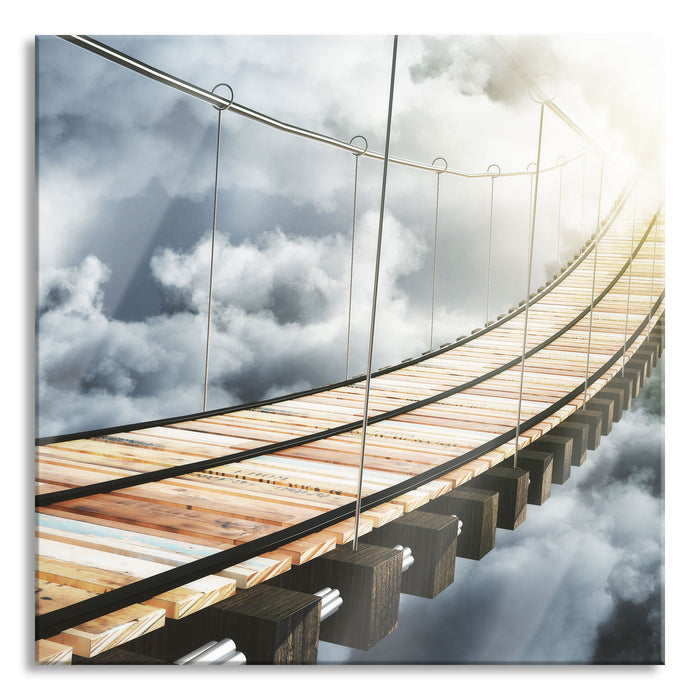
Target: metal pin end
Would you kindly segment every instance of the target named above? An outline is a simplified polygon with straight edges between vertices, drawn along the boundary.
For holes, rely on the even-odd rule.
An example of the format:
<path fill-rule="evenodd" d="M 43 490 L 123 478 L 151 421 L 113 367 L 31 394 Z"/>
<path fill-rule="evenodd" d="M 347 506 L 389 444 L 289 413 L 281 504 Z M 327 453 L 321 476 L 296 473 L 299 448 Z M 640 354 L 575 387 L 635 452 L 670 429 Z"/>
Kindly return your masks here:
<path fill-rule="evenodd" d="M 321 598 L 320 622 L 322 622 L 338 610 L 343 603 L 343 599 L 340 596 L 339 590 L 326 587 L 313 594 Z"/>
<path fill-rule="evenodd" d="M 393 549 L 401 551 L 403 556 L 402 561 L 402 573 L 406 571 L 415 561 L 410 548 L 400 545 L 396 545 Z"/>
<path fill-rule="evenodd" d="M 221 665 L 225 664 L 242 665 L 246 664 L 246 658 L 244 654 L 236 649 L 235 643 L 229 638 L 225 638 L 218 642 L 210 642 L 182 657 L 173 663 L 180 665 Z"/>

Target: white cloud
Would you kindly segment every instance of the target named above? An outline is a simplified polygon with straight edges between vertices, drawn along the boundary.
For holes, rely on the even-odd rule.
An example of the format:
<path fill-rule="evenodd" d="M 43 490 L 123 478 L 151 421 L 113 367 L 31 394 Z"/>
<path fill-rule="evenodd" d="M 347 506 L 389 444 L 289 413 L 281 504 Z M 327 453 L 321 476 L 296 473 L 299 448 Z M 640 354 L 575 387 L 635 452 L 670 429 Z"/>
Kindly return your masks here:
<path fill-rule="evenodd" d="M 621 662 L 654 663 L 655 648 L 660 644 L 663 621 L 660 609 L 660 588 L 663 577 L 663 508 L 655 483 L 660 477 L 664 424 L 638 405 L 626 414 L 581 467 L 575 467 L 565 486 L 554 485 L 550 499 L 541 507 L 529 506 L 526 521 L 516 531 L 498 530 L 495 549 L 479 562 L 457 559 L 455 582 L 432 601 L 402 595 L 398 629 L 367 653 L 351 652 L 346 660 L 336 649 L 321 645 L 319 662 L 388 663 L 589 663 L 597 652 L 601 636 L 614 629 L 620 613 L 625 624 L 612 645 Z"/>
<path fill-rule="evenodd" d="M 87 256 L 79 266 L 54 270 L 42 280 L 39 297 L 38 358 L 39 434 L 44 435 L 175 415 L 200 410 L 203 385 L 211 239 L 207 233 L 189 250 L 162 249 L 151 261 L 153 275 L 162 292 L 166 312 L 135 323 L 107 318 L 102 307 L 103 287 L 110 275 L 108 267 L 94 256 Z M 349 284 L 349 232 L 312 238 L 291 236 L 277 229 L 235 245 L 224 232 L 216 238 L 209 375 L 208 408 L 235 404 L 344 378 Z M 420 267 L 426 250 L 419 234 L 401 225 L 390 212 L 385 212 L 374 368 L 427 347 L 429 325 L 418 325 L 401 285 L 403 278 Z M 365 369 L 378 220 L 378 212 L 365 212 L 357 222 L 353 299 L 351 372 L 360 373 Z M 75 406 L 83 402 L 79 410 L 62 411 L 64 405 Z M 443 322 L 457 323 L 443 312 Z"/>

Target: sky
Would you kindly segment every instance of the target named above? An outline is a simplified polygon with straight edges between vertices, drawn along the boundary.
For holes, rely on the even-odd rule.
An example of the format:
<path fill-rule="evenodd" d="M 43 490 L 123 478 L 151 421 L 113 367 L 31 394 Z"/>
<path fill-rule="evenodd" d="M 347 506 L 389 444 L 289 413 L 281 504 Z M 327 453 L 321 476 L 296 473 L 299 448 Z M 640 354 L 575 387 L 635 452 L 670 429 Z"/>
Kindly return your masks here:
<path fill-rule="evenodd" d="M 57 82 L 53 104 L 36 95 L 37 113 L 49 117 L 35 144 L 40 170 L 49 176 L 40 188 L 38 222 L 28 214 L 30 227 L 39 222 L 37 292 L 20 282 L 19 291 L 53 317 L 44 336 L 46 376 L 38 374 L 37 435 L 198 409 L 201 375 L 202 299 L 186 288 L 185 280 L 205 279 L 203 241 L 210 236 L 215 116 L 207 105 L 185 104 L 178 95 L 166 95 L 159 86 L 146 89 L 110 68 L 78 59 L 79 50 L 44 46 Z M 219 339 L 230 354 L 218 372 L 217 402 L 245 400 L 260 392 L 268 395 L 290 390 L 290 376 L 268 376 L 281 363 L 290 363 L 289 352 L 263 363 L 261 375 L 245 381 L 255 363 L 249 360 L 276 337 L 282 349 L 295 330 L 295 349 L 308 350 L 312 369 L 291 365 L 301 386 L 344 376 L 347 299 L 338 300 L 332 290 L 346 283 L 328 252 L 342 249 L 346 266 L 352 204 L 352 156 L 329 154 L 277 134 L 255 132 L 251 125 L 228 125 L 225 118 L 222 156 L 230 149 L 231 171 L 222 175 L 218 237 L 225 242 L 223 258 L 235 272 L 236 254 L 265 252 L 266 274 L 284 279 L 286 291 L 299 279 L 273 253 L 287 244 L 302 259 L 316 261 L 312 289 L 306 290 L 304 302 L 264 286 L 238 310 L 217 320 L 222 330 Z M 332 59 L 327 43 L 320 56 L 266 43 L 264 57 L 212 50 L 213 41 L 195 41 L 200 50 L 177 48 L 165 37 L 159 42 L 123 39 L 116 45 L 204 87 L 230 81 L 237 101 L 281 119 L 343 138 L 363 132 L 373 149 L 381 150 L 385 117 L 389 36 L 397 28 L 386 20 L 371 50 L 363 45 L 364 64 L 339 51 Z M 533 529 L 544 528 L 556 514 L 591 525 L 595 509 L 614 504 L 613 494 L 635 497 L 648 515 L 639 534 L 626 540 L 614 516 L 602 527 L 573 543 L 599 547 L 618 574 L 608 582 L 602 555 L 591 576 L 602 627 L 587 624 L 579 644 L 569 645 L 570 654 L 589 655 L 599 639 L 602 649 L 613 622 L 638 624 L 654 599 L 659 539 L 654 534 L 659 515 L 657 465 L 650 465 L 635 482 L 624 465 L 636 464 L 618 458 L 624 436 L 637 436 L 653 453 L 656 438 L 664 439 L 657 418 L 642 412 L 624 429 L 622 423 L 579 472 L 541 509 L 529 508 L 527 526 L 510 536 L 500 530 L 497 548 L 482 562 L 480 571 L 458 568 L 458 581 L 442 595 L 464 593 L 463 578 L 498 587 L 498 566 L 507 564 L 504 551 L 527 552 L 529 546 L 544 562 L 548 552 L 537 552 Z M 574 23 L 568 8 L 539 2 L 535 30 L 570 42 L 563 51 L 536 41 L 537 51 L 526 52 L 537 68 L 579 78 L 565 102 L 582 125 L 620 145 L 639 129 L 619 129 L 620 104 L 629 109 L 628 88 L 649 76 L 653 86 L 665 72 L 658 65 L 658 47 L 641 46 L 637 36 L 624 61 L 610 61 L 605 51 L 627 30 L 655 37 L 657 29 L 667 38 L 664 51 L 673 57 L 668 136 L 677 163 L 696 147 L 690 125 L 685 129 L 687 69 L 696 53 L 682 11 L 677 14 L 672 1 L 665 8 L 639 6 L 631 17 L 624 3 L 593 3 Z M 505 168 L 521 169 L 534 159 L 537 106 L 506 103 L 502 93 L 483 94 L 485 76 L 495 67 L 472 45 L 471 60 L 462 56 L 451 39 L 446 50 L 415 40 L 412 54 L 401 41 L 399 62 L 404 62 L 397 90 L 392 148 L 398 155 L 428 162 L 441 155 L 452 167 L 479 172 L 493 161 Z M 420 351 L 426 344 L 429 309 L 425 291 L 429 288 L 434 223 L 434 174 L 401 175 L 390 170 L 387 227 L 412 256 L 404 258 L 386 244 L 388 362 Z M 484 261 L 488 184 L 470 181 L 456 194 L 442 177 L 440 233 L 452 229 L 475 234 L 459 247 L 459 235 L 440 244 L 469 255 L 442 256 L 441 279 L 456 281 L 438 289 L 438 326 L 448 339 L 484 322 L 483 268 L 478 282 L 479 260 Z M 576 695 L 600 682 L 608 689 L 634 688 L 643 697 L 670 676 L 677 677 L 688 647 L 674 635 L 669 665 L 651 676 L 630 674 L 521 674 L 517 669 L 498 672 L 498 687 L 526 692 L 531 680 L 541 696 L 566 683 L 567 692 Z M 33 80 L 33 35 L 89 27 L 90 22 L 71 23 L 65 8 L 45 8 L 42 21 L 24 25 L 14 60 L 19 56 L 27 119 L 20 130 L 30 145 L 33 95 L 26 93 Z M 533 31 L 533 12 L 515 4 L 502 13 L 501 5 L 455 24 L 460 33 L 511 35 Z M 187 34 L 191 29 L 203 36 L 221 32 L 221 24 L 191 16 L 185 25 L 158 17 L 145 22 L 146 30 L 124 21 L 129 14 L 91 22 L 106 34 Z M 506 190 L 505 179 L 497 183 L 495 217 L 496 236 L 526 228 L 528 185 Z M 677 554 L 687 530 L 671 517 L 673 536 L 667 548 L 677 555 L 669 559 L 667 571 L 675 574 L 665 583 L 674 590 L 667 602 L 675 629 L 686 626 L 688 608 L 680 609 L 685 558 Z M 313 12 L 302 16 L 279 8 L 253 23 L 253 31 L 244 21 L 235 26 L 253 35 L 303 33 Z M 376 235 L 378 168 L 361 161 L 360 212 L 366 209 L 365 235 Z M 523 294 L 503 244 L 499 261 L 507 273 L 491 300 L 498 312 Z M 402 601 L 402 626 L 384 643 L 406 648 L 402 629 L 415 629 L 421 617 L 416 600 Z M 325 34 L 342 35 L 345 27 L 359 35 L 377 13 L 362 6 Z M 571 249 L 580 226 L 580 200 L 573 193 L 564 228 L 569 230 Z M 328 314 L 321 327 L 299 321 L 310 297 Z M 553 119 L 546 122 L 544 148 L 552 158 L 579 150 L 580 143 L 547 144 Z M 682 210 L 681 195 L 687 189 L 670 170 L 675 189 L 669 192 L 670 216 Z M 472 667 L 469 679 L 471 689 L 492 687 L 493 676 Z M 434 688 L 435 675 L 400 674 L 413 688 Z M 605 26 L 605 35 L 581 48 L 579 33 Z M 401 37 L 419 34 L 435 25 L 434 21 L 415 21 Z M 441 681 L 460 689 L 467 679 L 442 670 Z M 596 475 L 613 492 L 595 491 L 584 475 Z M 675 430 L 686 421 L 677 404 L 669 404 Z M 534 274 L 546 275 L 550 249 L 542 252 Z M 435 34 L 445 35 L 446 13 L 431 11 L 431 19 L 442 17 Z M 373 682 L 390 687 L 395 675 L 373 674 Z M 647 535 L 654 541 L 644 555 L 632 555 Z M 363 371 L 364 349 L 358 350 L 351 372 Z M 570 166 L 567 183 L 580 185 L 581 171 Z M 180 353 L 161 340 L 178 332 Z M 613 464 L 598 465 L 597 454 L 606 448 Z M 273 314 L 255 314 L 263 302 L 272 300 Z M 226 339 L 225 329 L 237 328 L 238 346 Z M 677 472 L 670 471 L 676 500 L 680 491 Z M 183 331 L 183 309 L 189 309 L 192 325 Z M 552 638 L 546 634 L 535 650 L 546 650 Z M 357 330 L 357 346 L 366 343 L 366 329 Z M 565 622 L 572 610 L 561 604 L 559 619 Z M 506 201 L 520 204 L 518 211 L 498 208 Z M 467 650 L 475 648 L 464 630 L 460 637 Z M 338 696 L 353 692 L 351 685 L 336 686 Z M 67 348 L 79 338 L 83 343 L 80 354 Z M 337 81 L 337 60 L 349 80 Z M 464 61 L 473 67 L 471 82 L 465 78 Z M 41 86 L 40 60 L 36 59 L 37 87 Z M 590 188 L 595 170 L 591 161 L 587 173 Z M 588 194 L 590 212 L 595 210 L 595 193 Z M 625 593 L 617 583 L 636 581 Z M 477 586 L 471 598 L 485 601 Z M 90 19 L 95 6 L 80 8 Z M 408 308 L 417 327 L 405 322 Z M 563 587 L 549 593 L 558 601 Z M 379 55 L 385 61 L 383 72 L 377 68 Z M 268 684 L 287 680 L 265 676 Z M 224 56 L 232 70 L 221 70 Z M 677 456 L 677 442 L 666 446 Z M 26 181 L 33 181 L 33 168 L 28 169 Z M 557 82 L 557 95 L 567 91 Z"/>
<path fill-rule="evenodd" d="M 484 324 L 488 303 L 490 320 L 526 296 L 529 225 L 537 151 L 540 107 L 509 63 L 504 45 L 609 152 L 601 192 L 599 155 L 581 153 L 588 144 L 548 110 L 544 114 L 541 165 L 549 168 L 561 157 L 576 159 L 562 170 L 542 174 L 539 181 L 531 289 L 536 289 L 564 264 L 596 227 L 599 199 L 603 216 L 617 195 L 632 165 L 658 171 L 663 166 L 663 111 L 642 88 L 641 75 L 663 92 L 662 45 L 649 37 L 552 37 L 408 36 L 399 41 L 390 144 L 391 155 L 426 164 L 443 157 L 449 168 L 468 173 L 527 172 L 517 177 L 460 178 L 438 174 L 392 164 L 388 170 L 373 369 L 429 350 L 432 327 L 434 348 Z M 40 36 L 36 43 L 36 147 L 38 202 L 37 435 L 47 436 L 195 412 L 203 407 L 218 112 L 212 106 L 115 65 L 55 36 Z M 356 195 L 354 189 L 355 157 L 348 152 L 280 132 L 228 112 L 222 115 L 218 180 L 207 408 L 230 406 L 328 383 L 365 372 L 381 187 L 382 161 L 359 158 Z M 384 150 L 392 36 L 95 36 L 98 40 L 207 90 L 222 81 L 232 86 L 236 102 L 283 121 L 347 142 L 361 134 L 374 152 Z"/>

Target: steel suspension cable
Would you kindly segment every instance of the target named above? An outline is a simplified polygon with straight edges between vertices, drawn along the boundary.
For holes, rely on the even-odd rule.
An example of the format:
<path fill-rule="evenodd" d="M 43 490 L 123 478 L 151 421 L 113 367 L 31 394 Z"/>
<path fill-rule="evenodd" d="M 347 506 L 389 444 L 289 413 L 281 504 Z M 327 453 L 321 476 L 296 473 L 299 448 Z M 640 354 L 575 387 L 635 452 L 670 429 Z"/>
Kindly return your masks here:
<path fill-rule="evenodd" d="M 355 239 L 356 212 L 357 196 L 358 174 L 358 167 L 359 157 L 363 153 L 354 153 L 355 159 L 354 184 L 353 206 L 352 225 L 351 254 L 350 263 L 349 284 L 348 322 L 347 327 L 346 373 L 346 381 L 349 376 L 349 357 L 351 330 L 351 320 L 352 300 L 353 282 Z M 365 152 L 367 149 L 367 140 L 362 136 L 359 135 L 351 138 L 350 143 L 357 138 L 362 138 L 365 142 Z"/>
<path fill-rule="evenodd" d="M 581 202 L 581 236 L 585 241 L 585 226 L 584 219 L 585 197 L 585 185 L 586 163 L 587 159 L 584 155 L 582 166 L 582 179 Z"/>
<path fill-rule="evenodd" d="M 487 170 L 488 173 L 492 167 L 498 168 L 498 172 L 493 174 L 491 178 L 490 214 L 489 217 L 489 234 L 488 257 L 487 280 L 486 318 L 486 323 L 489 323 L 489 309 L 490 295 L 491 277 L 492 255 L 493 214 L 494 194 L 494 183 L 495 179 L 501 172 L 500 166 L 496 164 L 491 164 Z"/>
<path fill-rule="evenodd" d="M 651 325 L 650 327 L 652 312 L 654 279 L 655 273 L 655 269 L 656 249 L 658 233 L 658 218 L 657 216 L 654 227 L 654 241 L 653 250 L 652 271 L 650 285 L 650 298 L 647 325 L 647 339 L 649 338 L 651 331 Z M 661 199 L 659 191 L 660 186 L 657 182 L 657 199 L 659 210 L 660 208 L 660 203 Z"/>
<path fill-rule="evenodd" d="M 629 314 L 631 291 L 632 269 L 632 258 L 630 258 L 627 297 L 625 323 L 625 340 L 623 344 L 623 353 L 621 359 L 621 374 L 624 379 L 625 373 L 625 363 L 627 347 Z M 631 250 L 634 251 L 634 239 L 636 227 L 637 199 L 637 188 L 635 187 L 633 202 L 632 234 L 631 239 Z"/>
<path fill-rule="evenodd" d="M 208 382 L 210 339 L 213 283 L 215 239 L 217 207 L 218 183 L 220 151 L 221 123 L 221 113 L 233 103 L 233 91 L 229 85 L 225 83 L 219 83 L 213 88 L 212 93 L 219 87 L 227 87 L 231 93 L 231 98 L 227 107 L 213 106 L 218 110 L 216 153 L 214 188 L 213 217 L 211 244 L 208 305 L 205 361 L 203 401 L 203 410 L 206 411 Z"/>
<path fill-rule="evenodd" d="M 597 266 L 599 233 L 600 227 L 600 217 L 602 194 L 602 190 L 605 160 L 601 157 L 601 163 L 597 217 L 597 222 L 596 235 L 594 245 L 594 260 L 592 281 L 591 288 L 591 300 L 593 300 L 595 295 L 595 287 Z M 588 397 L 588 388 L 592 331 L 594 308 L 591 306 L 589 317 L 589 324 L 588 339 L 586 361 L 586 368 L 584 384 L 584 409 L 586 408 Z"/>
<path fill-rule="evenodd" d="M 560 170 L 559 187 L 558 214 L 557 237 L 556 253 L 557 267 L 558 272 L 561 264 L 560 251 L 561 225 L 562 192 L 563 170 L 563 166 Z M 559 156 L 557 160 L 558 163 L 563 156 Z"/>
<path fill-rule="evenodd" d="M 80 35 L 59 35 L 59 38 L 150 79 L 154 80 L 191 96 L 226 109 L 239 115 L 275 129 L 316 141 L 354 153 L 360 153 L 359 147 L 335 138 L 284 122 L 237 103 L 227 104 L 225 99 L 136 59 L 88 36 Z M 388 159 L 391 163 L 413 168 L 435 172 L 439 170 L 431 165 L 389 155 Z M 452 175 L 468 178 L 481 178 L 490 177 L 491 173 L 469 173 L 462 171 L 450 169 L 443 171 Z M 384 160 L 384 153 L 366 150 L 363 155 L 378 160 Z M 502 172 L 503 177 L 519 176 L 528 174 L 522 171 Z M 540 170 L 544 172 L 563 167 L 557 164 Z M 566 162 L 572 162 L 583 156 L 581 152 Z"/>
<path fill-rule="evenodd" d="M 358 473 L 358 484 L 355 511 L 355 529 L 353 543 L 353 551 L 357 550 L 359 531 L 359 521 L 361 509 L 362 488 L 366 441 L 367 425 L 369 409 L 370 383 L 378 287 L 380 267 L 381 249 L 388 163 L 395 79 L 398 36 L 395 35 L 393 41 L 392 60 L 385 145 L 381 195 L 374 279 L 368 350 L 368 355 L 363 419 L 361 445 L 360 461 Z"/>
<path fill-rule="evenodd" d="M 438 223 L 439 200 L 440 190 L 440 176 L 442 172 L 437 173 L 436 195 L 435 216 L 434 239 L 434 258 L 432 284 L 431 326 L 430 333 L 430 352 L 433 348 L 434 318 L 435 312 L 436 284 L 437 258 Z M 443 157 L 439 157 L 433 160 L 433 166 L 439 160 L 443 160 L 445 164 L 445 171 L 447 168 L 447 162 Z"/>
<path fill-rule="evenodd" d="M 531 205 L 531 213 L 528 260 L 527 290 L 525 300 L 525 311 L 523 333 L 523 344 L 520 365 L 520 384 L 518 401 L 517 420 L 515 432 L 515 450 L 513 464 L 513 469 L 517 468 L 518 455 L 519 451 L 518 446 L 520 431 L 525 362 L 526 358 L 527 331 L 529 311 L 533 256 L 537 198 L 539 181 L 539 168 L 540 164 L 544 111 L 544 101 L 540 106 L 539 128 L 536 167 L 535 173 L 534 198 Z"/>

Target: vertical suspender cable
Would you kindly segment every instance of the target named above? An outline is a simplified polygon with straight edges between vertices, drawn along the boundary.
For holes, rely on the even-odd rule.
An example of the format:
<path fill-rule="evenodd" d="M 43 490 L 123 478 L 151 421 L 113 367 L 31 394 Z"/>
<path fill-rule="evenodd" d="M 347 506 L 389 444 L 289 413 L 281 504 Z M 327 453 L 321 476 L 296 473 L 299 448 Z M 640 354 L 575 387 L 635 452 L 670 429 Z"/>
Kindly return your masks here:
<path fill-rule="evenodd" d="M 582 199 L 581 206 L 581 232 L 582 240 L 585 240 L 584 210 L 585 204 L 585 174 L 586 168 L 587 152 L 584 156 L 582 166 L 582 190 L 581 195 Z"/>
<path fill-rule="evenodd" d="M 233 91 L 230 86 L 224 83 L 219 83 L 212 90 L 213 93 L 218 87 L 227 87 L 231 93 L 231 97 L 229 105 L 222 107 L 213 104 L 218 113 L 216 156 L 214 190 L 213 219 L 212 230 L 208 304 L 206 343 L 205 360 L 204 385 L 203 400 L 203 410 L 206 411 L 207 403 L 208 374 L 212 300 L 213 280 L 214 254 L 216 223 L 218 184 L 221 125 L 221 113 L 233 103 Z"/>
<path fill-rule="evenodd" d="M 588 386 L 592 330 L 592 326 L 594 311 L 594 305 L 593 307 L 596 278 L 598 251 L 598 243 L 600 227 L 600 217 L 604 166 L 605 160 L 601 156 L 601 163 L 597 220 L 594 247 L 594 259 L 593 274 L 591 288 L 591 302 L 589 316 L 589 325 L 588 340 L 586 362 L 586 370 L 584 384 L 584 408 L 586 407 L 588 396 Z"/>
<path fill-rule="evenodd" d="M 355 530 L 352 550 L 357 551 L 359 527 L 359 519 L 361 507 L 362 484 L 366 441 L 366 435 L 369 405 L 370 381 L 377 296 L 379 276 L 381 247 L 386 186 L 393 102 L 398 38 L 395 34 L 393 42 L 392 62 L 389 97 L 383 172 L 378 231 L 371 317 L 370 326 L 364 409 L 360 462 L 358 474 L 358 483 L 355 520 Z"/>
<path fill-rule="evenodd" d="M 532 269 L 537 196 L 538 192 L 543 123 L 544 109 L 544 102 L 542 102 L 540 112 L 538 142 L 534 189 L 534 196 L 531 203 L 531 212 L 528 261 L 527 290 L 525 301 L 525 311 L 523 335 L 523 342 L 521 362 L 520 383 L 515 440 L 515 448 L 513 468 L 517 468 L 518 452 L 518 446 L 520 431 L 522 400 L 524 381 L 524 375 L 527 335 Z"/>
<path fill-rule="evenodd" d="M 560 258 L 560 249 L 561 227 L 562 190 L 563 178 L 563 164 L 560 168 L 559 189 L 558 212 L 557 240 L 556 251 L 557 271 L 558 273 L 561 265 Z M 562 159 L 566 160 L 565 157 L 560 155 L 557 159 L 558 164 Z"/>
<path fill-rule="evenodd" d="M 487 287 L 486 312 L 486 322 L 488 325 L 489 319 L 490 286 L 491 282 L 492 239 L 493 225 L 493 214 L 494 192 L 494 183 L 495 179 L 501 172 L 500 166 L 496 164 L 491 164 L 486 171 L 489 172 L 492 167 L 498 168 L 498 172 L 493 174 L 491 178 L 490 215 L 489 220 L 489 235 L 488 258 Z"/>
<path fill-rule="evenodd" d="M 349 376 L 349 355 L 351 328 L 351 315 L 352 301 L 353 279 L 354 262 L 355 240 L 356 211 L 359 156 L 364 154 L 367 150 L 368 146 L 367 140 L 363 136 L 359 135 L 351 138 L 350 143 L 357 138 L 362 138 L 366 144 L 363 153 L 355 153 L 354 193 L 353 202 L 352 231 L 351 250 L 349 283 L 349 298 L 348 313 L 347 336 L 346 365 L 346 380 Z"/>
<path fill-rule="evenodd" d="M 632 272 L 634 252 L 634 243 L 636 224 L 637 190 L 636 186 L 633 201 L 632 237 L 631 235 L 629 267 L 628 272 L 628 281 L 627 300 L 625 322 L 625 340 L 623 346 L 623 353 L 621 359 L 622 363 L 621 374 L 624 379 L 625 364 L 627 347 L 629 311 L 630 306 L 631 288 Z"/>
<path fill-rule="evenodd" d="M 526 171 L 530 172 L 530 189 L 529 202 L 528 225 L 528 238 L 530 234 L 530 226 L 532 218 L 533 210 L 533 194 L 535 174 L 538 169 L 538 165 L 534 162 L 529 163 Z M 530 166 L 534 166 L 535 170 L 530 170 Z M 528 297 L 529 295 L 529 288 L 528 290 Z M 534 250 L 533 255 L 534 257 Z"/>
<path fill-rule="evenodd" d="M 439 160 L 443 160 L 445 164 L 444 170 L 437 172 L 436 197 L 435 214 L 434 241 L 434 259 L 432 285 L 431 329 L 430 336 L 430 350 L 433 350 L 433 336 L 434 326 L 435 304 L 436 277 L 437 261 L 437 248 L 438 226 L 439 197 L 440 185 L 440 175 L 448 166 L 447 162 L 443 157 L 439 157 L 433 160 L 432 166 Z"/>
<path fill-rule="evenodd" d="M 658 232 L 658 220 L 659 216 L 657 212 L 654 227 L 654 240 L 653 253 L 652 270 L 650 286 L 649 309 L 647 325 L 647 339 L 649 339 L 651 327 L 650 325 L 652 313 L 653 295 L 653 290 L 655 271 L 656 248 Z M 657 208 L 660 212 L 660 197 L 658 191 L 659 187 L 657 184 L 657 199 L 658 203 Z"/>

